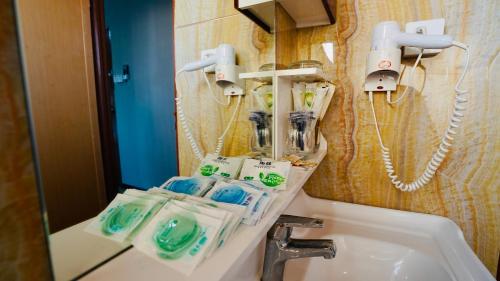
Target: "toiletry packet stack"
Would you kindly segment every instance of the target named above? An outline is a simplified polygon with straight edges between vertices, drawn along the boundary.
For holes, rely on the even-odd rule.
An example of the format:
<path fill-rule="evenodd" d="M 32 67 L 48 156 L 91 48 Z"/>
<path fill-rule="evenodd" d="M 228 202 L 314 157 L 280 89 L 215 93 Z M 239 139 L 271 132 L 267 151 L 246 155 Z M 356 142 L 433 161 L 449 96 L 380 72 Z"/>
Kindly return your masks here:
<path fill-rule="evenodd" d="M 264 191 L 253 187 L 240 181 L 231 181 L 230 183 L 222 182 L 218 182 L 205 196 L 205 197 L 217 202 L 225 203 L 243 206 L 245 207 L 245 211 L 243 215 L 242 223 L 249 225 L 255 225 L 260 219 L 270 203 L 273 201 L 270 195 Z"/>
<path fill-rule="evenodd" d="M 264 189 L 285 190 L 287 185 L 287 181 L 290 170 L 292 166 L 290 161 L 274 161 L 270 159 L 263 159 L 259 160 L 253 159 L 246 159 L 244 162 L 239 179 L 243 181 L 249 181 L 253 185 Z"/>
<path fill-rule="evenodd" d="M 260 191 L 262 192 L 262 196 L 254 207 L 251 218 L 249 222 L 250 225 L 254 225 L 259 222 L 262 218 L 267 212 L 278 195 L 276 190 L 264 189 L 258 186 L 259 185 L 254 185 L 252 181 L 232 181 L 233 183 L 237 183 Z"/>
<path fill-rule="evenodd" d="M 86 232 L 107 238 L 121 243 L 128 244 L 140 230 L 159 209 L 165 202 L 159 198 L 147 197 L 139 197 L 123 194 L 118 194 L 109 205 L 97 216 L 93 220 L 85 229 Z"/>
<path fill-rule="evenodd" d="M 153 187 L 147 190 L 148 193 L 168 199 L 183 200 L 188 196 L 187 194 L 174 192 L 161 188 L 157 187 Z"/>
<path fill-rule="evenodd" d="M 159 187 L 169 191 L 202 197 L 208 190 L 210 190 L 216 181 L 216 179 L 208 177 L 184 177 L 181 176 L 177 177 L 173 177 L 168 180 L 163 184 Z"/>
<path fill-rule="evenodd" d="M 209 249 L 206 253 L 204 257 L 209 257 L 219 246 L 223 244 L 228 237 L 229 232 L 227 232 L 232 222 L 233 214 L 225 210 L 211 207 L 195 202 L 173 200 L 168 203 L 175 205 L 184 209 L 190 212 L 199 213 L 206 215 L 221 221 L 222 226 L 216 235 L 214 242 L 210 244 Z"/>
<path fill-rule="evenodd" d="M 187 207 L 182 201 L 170 200 L 155 216 L 150 222 L 133 241 L 134 247 L 140 251 L 177 271 L 181 272 L 186 275 L 190 275 L 192 272 L 212 250 L 217 242 L 220 232 L 224 225 L 224 219 L 219 218 L 226 215 L 221 212 L 215 212 L 200 208 Z"/>
<path fill-rule="evenodd" d="M 148 194 L 149 193 L 172 200 L 188 202 L 192 204 L 199 205 L 206 207 L 224 210 L 231 213 L 231 220 L 225 231 L 225 235 L 221 237 L 221 241 L 218 243 L 218 247 L 222 246 L 228 239 L 236 230 L 240 224 L 242 220 L 246 210 L 244 206 L 229 204 L 220 202 L 216 202 L 206 198 L 199 197 L 183 194 L 168 191 L 168 190 L 157 188 L 152 188 L 148 190 Z"/>
<path fill-rule="evenodd" d="M 229 179 L 235 179 L 238 177 L 244 158 L 240 157 L 225 157 L 214 154 L 207 154 L 196 171 L 194 176 L 199 177 L 212 177 L 219 180 L 222 179 L 224 180 Z"/>
<path fill-rule="evenodd" d="M 184 201 L 192 202 L 204 205 L 213 208 L 222 209 L 227 211 L 232 214 L 232 220 L 226 232 L 227 236 L 222 243 L 218 245 L 218 247 L 222 246 L 226 242 L 230 239 L 227 239 L 237 230 L 239 226 L 242 221 L 246 211 L 246 208 L 243 206 L 225 203 L 223 202 L 216 202 L 212 200 L 205 198 L 195 197 L 191 196 L 187 196 Z"/>

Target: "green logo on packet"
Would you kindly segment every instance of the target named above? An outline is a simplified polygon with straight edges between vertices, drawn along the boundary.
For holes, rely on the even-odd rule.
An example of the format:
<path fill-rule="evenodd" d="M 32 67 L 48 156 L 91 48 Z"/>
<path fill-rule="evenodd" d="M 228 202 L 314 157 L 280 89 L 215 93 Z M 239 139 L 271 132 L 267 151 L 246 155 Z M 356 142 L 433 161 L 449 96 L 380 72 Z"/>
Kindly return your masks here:
<path fill-rule="evenodd" d="M 255 178 L 252 176 L 246 176 L 245 175 L 244 180 L 252 180 Z"/>
<path fill-rule="evenodd" d="M 219 169 L 219 167 L 211 165 L 205 165 L 200 168 L 200 173 L 204 176 L 211 176 L 216 173 Z"/>
<path fill-rule="evenodd" d="M 264 94 L 264 99 L 267 107 L 269 108 L 267 109 L 272 109 L 273 103 L 273 93 L 271 92 Z"/>
<path fill-rule="evenodd" d="M 314 97 L 314 93 L 310 92 L 305 92 L 304 95 L 304 102 L 307 106 L 308 108 L 312 108 Z"/>
<path fill-rule="evenodd" d="M 220 175 L 224 177 L 229 178 L 230 176 L 230 174 L 228 173 L 222 172 Z"/>
<path fill-rule="evenodd" d="M 260 181 L 267 186 L 271 187 L 275 187 L 281 184 L 285 181 L 285 178 L 282 176 L 276 173 L 271 172 L 264 176 L 264 173 L 260 172 L 259 175 Z"/>

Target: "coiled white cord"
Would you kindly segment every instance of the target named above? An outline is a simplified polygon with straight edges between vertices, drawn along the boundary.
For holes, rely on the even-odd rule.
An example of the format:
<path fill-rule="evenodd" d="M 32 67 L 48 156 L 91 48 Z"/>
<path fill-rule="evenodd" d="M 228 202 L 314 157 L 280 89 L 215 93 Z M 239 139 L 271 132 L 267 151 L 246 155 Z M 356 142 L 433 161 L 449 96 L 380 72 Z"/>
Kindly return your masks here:
<path fill-rule="evenodd" d="M 395 104 L 400 102 L 407 94 L 410 87 L 407 85 L 405 89 L 401 95 L 394 101 L 391 101 L 391 96 L 390 91 L 388 91 L 387 96 L 387 102 L 390 104 Z M 419 54 L 410 72 L 409 79 L 409 81 L 413 81 L 414 75 L 417 67 L 422 57 L 423 53 L 423 49 L 421 49 Z"/>
<path fill-rule="evenodd" d="M 177 97 L 175 98 L 177 110 L 177 115 L 184 132 L 193 151 L 197 159 L 202 160 L 203 158 L 203 154 L 201 151 L 192 134 L 186 119 L 182 105 L 182 93 L 179 88 L 178 81 L 178 76 L 183 72 L 183 68 L 176 73 L 175 79 L 174 83 L 175 82 L 177 93 Z"/>
<path fill-rule="evenodd" d="M 230 103 L 230 96 L 227 96 L 227 99 L 225 103 L 219 100 L 216 96 L 211 86 L 211 84 L 208 79 L 207 75 L 203 70 L 203 76 L 206 83 L 208 87 L 211 99 L 215 101 L 217 103 L 223 106 L 228 106 Z"/>
<path fill-rule="evenodd" d="M 203 153 L 199 147 L 189 127 L 182 105 L 182 93 L 178 84 L 178 76 L 185 70 L 181 69 L 176 73 L 175 78 L 175 82 L 177 93 L 177 97 L 175 98 L 178 118 L 185 134 L 196 158 L 201 161 L 204 157 Z M 239 109 L 241 102 L 241 95 L 239 95 L 236 107 L 232 114 L 231 118 L 222 135 L 218 138 L 218 142 L 216 146 L 215 154 L 219 155 L 222 148 L 224 144 L 224 138 L 235 119 L 237 113 Z M 207 81 L 208 84 L 208 78 Z"/>
<path fill-rule="evenodd" d="M 381 147 L 384 164 L 388 175 L 394 186 L 402 191 L 409 192 L 415 191 L 429 183 L 449 151 L 453 143 L 454 137 L 457 133 L 456 130 L 458 129 L 464 115 L 463 113 L 466 109 L 466 105 L 467 99 L 464 97 L 468 92 L 459 88 L 468 70 L 470 57 L 468 46 L 462 43 L 454 41 L 453 45 L 464 50 L 465 52 L 465 64 L 464 69 L 456 84 L 455 89 L 456 95 L 453 113 L 446 131 L 437 150 L 429 161 L 423 174 L 414 181 L 410 183 L 405 183 L 401 181 L 395 173 L 394 167 L 390 155 L 390 150 L 384 146 L 378 124 L 374 106 L 373 96 L 373 92 L 369 91 L 369 99 L 379 142 Z"/>
<path fill-rule="evenodd" d="M 233 112 L 229 122 L 221 136 L 218 139 L 218 143 L 215 150 L 215 154 L 218 155 L 219 155 L 221 151 L 224 144 L 224 139 L 229 130 L 231 126 L 234 122 L 241 103 L 242 97 L 241 95 L 238 95 L 237 104 Z"/>

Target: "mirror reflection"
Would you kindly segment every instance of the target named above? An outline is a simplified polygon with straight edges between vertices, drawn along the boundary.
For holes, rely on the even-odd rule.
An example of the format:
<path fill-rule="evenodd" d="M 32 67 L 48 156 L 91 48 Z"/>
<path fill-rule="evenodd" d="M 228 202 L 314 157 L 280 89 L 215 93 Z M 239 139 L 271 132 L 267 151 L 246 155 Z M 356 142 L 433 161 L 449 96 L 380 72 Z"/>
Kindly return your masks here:
<path fill-rule="evenodd" d="M 174 85 L 173 2 L 168 0 L 131 1 L 103 0 L 78 2 L 56 3 L 19 1 L 17 9 L 24 61 L 32 127 L 32 135 L 36 148 L 39 174 L 47 216 L 50 250 L 54 274 L 57 280 L 67 280 L 82 274 L 127 249 L 131 243 L 126 239 L 105 239 L 113 232 L 119 232 L 118 227 L 132 218 L 119 213 L 113 215 L 108 229 L 99 229 L 104 235 L 93 235 L 89 225 L 93 218 L 105 208 L 115 196 L 128 188 L 141 190 L 160 185 L 169 178 L 178 174 L 177 145 L 174 110 Z"/>
<path fill-rule="evenodd" d="M 276 66 L 274 62 L 274 36 L 233 9 L 221 15 L 220 2 L 184 1 L 156 0 L 141 1 L 91 0 L 82 2 L 49 5 L 43 1 L 35 3 L 18 0 L 17 7 L 24 69 L 33 143 L 36 148 L 37 167 L 46 215 L 46 225 L 55 280 L 67 280 L 81 277 L 130 249 L 132 238 L 164 201 L 160 198 L 140 192 L 159 187 L 174 176 L 194 174 L 203 155 L 245 155 L 272 157 L 273 92 L 272 77 Z M 269 76 L 245 82 L 239 74 L 269 70 Z M 193 132 L 183 131 L 184 125 L 179 117 L 184 112 Z M 197 125 L 199 119 L 206 119 L 211 127 L 205 132 Z M 205 10 L 207 14 L 200 17 L 190 14 L 193 8 Z M 250 55 L 239 52 L 249 45 L 253 45 Z M 183 99 L 184 109 L 174 102 L 176 96 Z M 228 24 L 217 21 L 217 17 L 227 17 Z M 191 138 L 197 142 L 199 152 L 193 149 Z M 268 13 L 274 14 L 274 4 Z M 219 139 L 232 139 L 224 143 Z M 214 55 L 219 57 L 211 63 Z"/>

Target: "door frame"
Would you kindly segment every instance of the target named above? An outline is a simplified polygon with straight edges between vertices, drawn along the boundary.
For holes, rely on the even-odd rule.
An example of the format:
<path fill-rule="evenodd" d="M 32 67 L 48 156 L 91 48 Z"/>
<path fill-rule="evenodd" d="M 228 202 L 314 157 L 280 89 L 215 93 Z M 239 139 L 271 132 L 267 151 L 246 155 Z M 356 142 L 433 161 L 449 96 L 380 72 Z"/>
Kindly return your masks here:
<path fill-rule="evenodd" d="M 104 0 L 89 0 L 90 10 L 93 52 L 97 105 L 102 156 L 107 199 L 110 201 L 119 193 L 128 188 L 138 188 L 123 183 L 121 173 L 120 158 L 117 138 L 115 130 L 116 116 L 112 109 L 114 106 L 114 85 L 111 72 L 112 68 L 111 51 L 108 42 L 109 38 L 106 30 L 104 4 Z M 177 176 L 180 170 L 179 157 L 177 115 L 177 111 L 175 107 L 174 113 L 176 140 L 176 148 Z M 175 34 L 175 0 L 172 0 L 172 42 L 174 42 Z M 175 44 L 173 44 L 172 53 L 172 61 L 175 66 Z M 176 81 L 173 77 L 174 81 L 174 98 L 177 97 L 176 89 L 175 85 Z"/>
<path fill-rule="evenodd" d="M 93 49 L 94 65 L 97 105 L 102 156 L 107 199 L 110 201 L 123 189 L 123 184 L 121 178 L 121 172 L 119 152 L 117 139 L 115 135 L 115 116 L 112 110 L 114 103 L 113 92 L 114 94 L 114 86 L 111 74 L 111 55 L 109 47 L 104 15 L 104 0 L 89 0 L 90 7 L 91 27 Z"/>

